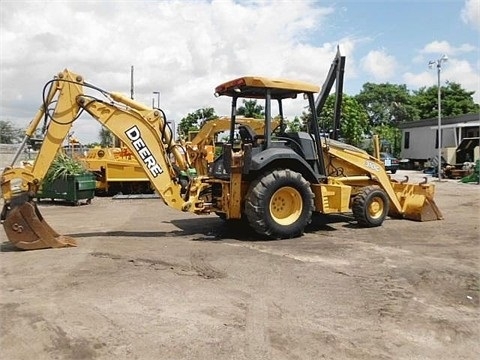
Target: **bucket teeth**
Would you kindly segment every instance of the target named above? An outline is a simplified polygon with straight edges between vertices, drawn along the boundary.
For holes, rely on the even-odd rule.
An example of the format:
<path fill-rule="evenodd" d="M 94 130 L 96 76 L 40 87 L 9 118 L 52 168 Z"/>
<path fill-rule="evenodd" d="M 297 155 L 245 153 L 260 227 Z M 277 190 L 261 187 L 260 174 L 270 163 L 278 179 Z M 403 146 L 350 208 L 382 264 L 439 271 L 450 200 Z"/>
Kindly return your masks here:
<path fill-rule="evenodd" d="M 3 224 L 7 237 L 12 244 L 19 249 L 28 250 L 51 248 L 70 247 L 76 246 L 76 242 L 72 237 L 61 235 L 54 231 L 43 218 L 34 202 L 26 202 L 21 205 L 16 206 L 7 214 Z"/>

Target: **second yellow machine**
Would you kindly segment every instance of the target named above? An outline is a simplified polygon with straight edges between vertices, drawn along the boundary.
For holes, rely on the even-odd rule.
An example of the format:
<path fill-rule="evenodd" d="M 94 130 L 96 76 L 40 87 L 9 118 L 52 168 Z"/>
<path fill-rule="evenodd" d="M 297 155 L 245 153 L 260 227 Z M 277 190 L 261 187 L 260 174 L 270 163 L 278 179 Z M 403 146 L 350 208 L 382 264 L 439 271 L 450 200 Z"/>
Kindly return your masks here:
<path fill-rule="evenodd" d="M 88 150 L 87 154 L 78 158 L 85 166 L 85 168 L 96 176 L 96 195 L 133 194 L 142 194 L 153 193 L 155 190 L 144 171 L 143 166 L 139 163 L 130 149 L 122 143 L 118 146 L 110 147 L 96 147 Z M 198 131 L 191 132 L 192 138 L 180 144 L 187 153 L 189 160 L 199 175 L 208 175 L 208 164 L 214 161 L 215 146 L 218 135 L 230 129 L 230 120 L 227 116 L 206 121 Z M 237 118 L 237 124 L 249 126 L 258 135 L 263 134 L 264 123 L 261 119 L 247 118 Z"/>

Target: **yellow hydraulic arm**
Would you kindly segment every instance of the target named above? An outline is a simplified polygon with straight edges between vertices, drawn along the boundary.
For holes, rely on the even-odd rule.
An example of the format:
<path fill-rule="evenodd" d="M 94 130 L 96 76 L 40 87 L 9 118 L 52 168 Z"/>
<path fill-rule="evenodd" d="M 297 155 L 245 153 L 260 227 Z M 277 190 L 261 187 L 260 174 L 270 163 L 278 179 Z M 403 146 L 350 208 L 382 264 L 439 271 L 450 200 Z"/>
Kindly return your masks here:
<path fill-rule="evenodd" d="M 172 133 L 162 134 L 161 132 L 164 127 L 164 120 L 159 110 L 150 108 L 119 93 L 110 93 L 110 97 L 118 103 L 125 105 L 124 109 L 114 104 L 107 103 L 85 96 L 81 96 L 77 99 L 80 106 L 107 128 L 127 146 L 142 166 L 153 186 L 168 205 L 179 210 L 186 211 L 192 210 L 191 205 L 200 202 L 196 198 L 204 186 L 199 182 L 189 187 L 189 194 L 185 197 L 181 195 L 181 184 L 175 180 L 178 176 L 167 155 L 167 147 L 171 140 Z M 171 150 L 180 169 L 184 170 L 188 168 L 185 157 L 181 152 L 179 148 L 173 145 Z M 194 198 L 193 202 L 188 199 Z"/>
<path fill-rule="evenodd" d="M 172 164 L 168 154 L 172 155 L 178 169 L 188 170 L 188 156 L 173 144 L 170 128 L 166 127 L 161 111 L 149 108 L 118 93 L 108 93 L 85 83 L 82 77 L 65 69 L 50 82 L 50 87 L 39 110 L 27 128 L 22 147 L 35 132 L 43 118 L 49 119 L 45 137 L 34 164 L 25 168 L 13 167 L 22 149 L 17 152 L 11 166 L 7 167 L 2 174 L 1 186 L 4 205 L 1 215 L 1 220 L 8 238 L 17 247 L 24 249 L 34 249 L 52 247 L 75 246 L 75 241 L 71 238 L 59 235 L 46 223 L 32 200 L 57 153 L 73 124 L 82 111 L 86 111 L 111 131 L 129 148 L 143 168 L 155 188 L 168 206 L 184 211 L 203 212 L 203 203 L 199 199 L 200 194 L 205 186 L 199 178 L 189 179 L 188 186 L 182 187 L 178 179 L 178 174 Z M 110 101 L 106 102 L 87 95 L 83 92 L 86 85 L 102 92 Z M 13 188 L 12 183 L 21 181 L 20 190 Z"/>
<path fill-rule="evenodd" d="M 334 140 L 328 140 L 328 146 L 324 146 L 324 155 L 329 165 L 334 167 L 341 168 L 343 172 L 342 176 L 329 176 L 328 181 L 332 184 L 341 184 L 350 186 L 353 189 L 375 184 L 381 187 L 389 199 L 389 215 L 395 217 L 401 217 L 413 220 L 426 221 L 442 219 L 443 215 L 435 203 L 434 198 L 434 186 L 426 182 L 418 184 L 413 184 L 405 182 L 392 181 L 384 169 L 381 161 L 363 151 L 338 142 Z M 375 151 L 378 155 L 378 139 Z"/>
<path fill-rule="evenodd" d="M 25 131 L 25 136 L 21 146 L 15 155 L 10 167 L 7 167 L 2 175 L 2 196 L 7 203 L 12 197 L 12 193 L 10 181 L 14 179 L 22 179 L 24 183 L 22 187 L 29 186 L 29 192 L 35 192 L 38 190 L 39 182 L 44 177 L 55 157 L 59 149 L 71 128 L 74 121 L 78 115 L 80 109 L 76 101 L 77 96 L 83 92 L 83 78 L 66 70 L 50 82 L 50 88 L 41 106 Z M 50 124 L 40 150 L 32 167 L 22 168 L 14 168 L 13 166 L 27 141 L 33 136 L 41 121 L 46 116 L 50 118 Z M 48 107 L 56 97 L 61 100 L 57 102 L 54 112 L 50 114 L 50 110 Z"/>
<path fill-rule="evenodd" d="M 43 103 L 30 123 L 26 130 L 24 140 L 16 153 L 10 167 L 6 167 L 1 177 L 1 186 L 4 203 L 0 219 L 4 226 L 8 239 L 17 247 L 23 249 L 35 249 L 53 247 L 75 246 L 76 242 L 72 238 L 60 235 L 53 230 L 43 219 L 32 199 L 39 187 L 42 180 L 49 168 L 62 143 L 79 113 L 80 109 L 76 101 L 77 96 L 83 92 L 83 78 L 66 70 L 49 82 L 49 90 L 44 94 Z M 15 168 L 14 165 L 28 140 L 32 137 L 39 125 L 42 118 L 49 118 L 50 122 L 43 142 L 34 164 L 25 168 Z M 20 190 L 13 190 L 12 184 L 16 181 L 21 181 Z M 53 103 L 57 103 L 53 110 L 48 107 Z"/>

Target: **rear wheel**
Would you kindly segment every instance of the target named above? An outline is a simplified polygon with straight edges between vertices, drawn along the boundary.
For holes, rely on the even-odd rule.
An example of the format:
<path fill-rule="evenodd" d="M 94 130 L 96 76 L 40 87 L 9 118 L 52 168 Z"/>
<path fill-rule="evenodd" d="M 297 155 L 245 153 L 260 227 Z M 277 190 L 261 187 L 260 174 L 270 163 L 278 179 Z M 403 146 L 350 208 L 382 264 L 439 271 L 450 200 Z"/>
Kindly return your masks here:
<path fill-rule="evenodd" d="M 373 227 L 380 226 L 387 216 L 389 209 L 389 201 L 385 192 L 378 186 L 367 186 L 362 189 L 360 193 L 355 196 L 352 208 L 353 214 L 359 225 L 366 227 Z"/>
<path fill-rule="evenodd" d="M 258 233 L 274 238 L 290 238 L 300 236 L 304 231 L 306 225 L 310 223 L 312 214 L 314 207 L 314 195 L 310 188 L 310 184 L 303 178 L 301 174 L 290 170 L 274 170 L 271 174 L 266 174 L 253 182 L 252 183 L 246 198 L 245 207 L 245 214 L 251 227 Z"/>

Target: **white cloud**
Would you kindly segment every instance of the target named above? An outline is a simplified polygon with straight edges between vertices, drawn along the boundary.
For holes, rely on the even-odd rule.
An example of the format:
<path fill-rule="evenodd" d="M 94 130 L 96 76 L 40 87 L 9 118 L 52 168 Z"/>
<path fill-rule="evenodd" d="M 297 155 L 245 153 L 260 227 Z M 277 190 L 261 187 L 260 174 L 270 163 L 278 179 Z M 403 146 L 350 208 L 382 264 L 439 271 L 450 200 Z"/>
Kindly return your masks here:
<path fill-rule="evenodd" d="M 426 71 L 422 71 L 424 72 L 418 73 L 407 72 L 402 76 L 405 82 L 409 88 L 417 89 L 421 87 L 428 87 L 437 85 L 437 80 L 436 73 Z"/>
<path fill-rule="evenodd" d="M 424 48 L 419 52 L 422 54 L 446 54 L 450 56 L 459 54 L 473 52 L 478 48 L 470 44 L 465 43 L 455 47 L 446 41 L 438 41 L 436 40 L 424 46 Z"/>
<path fill-rule="evenodd" d="M 385 50 L 371 50 L 366 56 L 361 59 L 361 66 L 363 70 L 374 77 L 378 81 L 385 81 L 391 79 L 396 73 L 397 68 L 398 64 L 394 56 L 387 54 Z"/>
<path fill-rule="evenodd" d="M 215 85 L 242 75 L 258 75 L 291 78 L 322 84 L 338 45 L 347 57 L 345 76 L 345 90 L 351 94 L 366 81 L 397 81 L 403 67 L 398 60 L 415 51 L 406 44 L 398 55 L 379 48 L 383 45 L 373 42 L 375 32 L 337 32 L 329 36 L 325 35 L 339 20 L 335 17 L 341 9 L 322 5 L 319 1 L 293 1 L 261 0 L 256 1 L 212 0 L 185 1 L 177 0 L 149 1 L 24 1 L 0 1 L 0 109 L 1 119 L 13 121 L 17 126 L 25 126 L 35 113 L 42 101 L 42 86 L 65 67 L 82 75 L 88 82 L 109 91 L 118 91 L 130 95 L 130 67 L 134 66 L 135 99 L 148 105 L 152 104 L 153 91 L 161 91 L 161 106 L 168 118 L 177 121 L 190 112 L 202 107 L 214 107 L 218 115 L 227 115 L 231 109 L 228 99 L 213 97 Z M 418 61 L 424 61 L 425 67 L 429 60 L 445 53 L 460 66 L 458 72 L 451 67 L 452 79 L 472 87 L 478 78 L 479 66 L 471 58 L 478 47 L 469 44 L 467 40 L 449 42 L 437 40 L 431 42 L 418 52 Z M 75 125 L 77 138 L 87 142 L 97 140 L 99 124 L 85 115 Z M 421 74 L 405 74 L 411 83 L 428 84 L 419 81 Z M 469 68 L 459 62 L 469 55 L 470 59 Z M 434 74 L 425 70 L 425 75 L 434 80 Z M 284 108 L 288 117 L 293 116 L 289 108 Z M 359 60 L 359 52 L 368 54 Z"/>
<path fill-rule="evenodd" d="M 466 0 L 463 8 L 461 12 L 461 18 L 465 23 L 469 25 L 473 28 L 480 31 L 480 0 Z"/>
<path fill-rule="evenodd" d="M 446 41 L 435 40 L 425 45 L 411 61 L 415 64 L 424 64 L 424 71 L 417 73 L 408 72 L 403 74 L 403 79 L 407 85 L 414 89 L 425 86 L 429 87 L 437 84 L 437 69 L 434 65 L 431 70 L 428 70 L 427 65 L 430 61 L 436 61 L 444 54 L 448 56 L 448 62 L 442 63 L 441 82 L 450 81 L 458 83 L 466 90 L 475 92 L 473 98 L 476 103 L 480 103 L 480 62 L 477 56 L 469 59 L 477 59 L 476 62 L 463 59 L 460 57 L 473 53 L 478 54 L 479 49 L 471 44 L 465 43 L 455 46 Z"/>
<path fill-rule="evenodd" d="M 313 82 L 322 81 L 335 52 L 335 47 L 329 43 L 316 47 L 307 44 L 307 38 L 321 27 L 333 10 L 311 1 L 254 1 L 242 2 L 223 0 L 185 2 L 172 0 L 158 2 L 144 1 L 34 2 L 30 1 L 4 2 L 0 4 L 3 15 L 0 27 L 0 78 L 0 112 L 3 118 L 23 126 L 29 121 L 40 104 L 43 84 L 65 68 L 83 75 L 87 81 L 106 90 L 130 94 L 130 67 L 134 65 L 135 100 L 151 105 L 154 91 L 161 91 L 161 105 L 169 118 L 178 119 L 203 106 L 213 106 L 219 115 L 228 114 L 230 105 L 227 99 L 213 97 L 214 87 L 220 83 L 242 75 L 296 77 Z M 97 130 L 92 130 L 95 134 L 86 134 L 84 129 L 97 129 L 96 121 L 81 118 L 78 123 L 77 137 L 86 136 L 90 142 L 97 138 Z M 306 60 L 312 60 L 321 66 L 314 66 Z"/>
<path fill-rule="evenodd" d="M 477 64 L 475 69 L 468 61 L 466 61 L 453 58 L 442 64 L 441 78 L 440 78 L 442 85 L 447 81 L 459 83 L 465 89 L 469 91 L 475 91 L 473 98 L 476 103 L 480 103 L 480 68 Z M 427 87 L 436 86 L 438 82 L 437 68 L 433 67 L 430 71 L 426 70 L 419 73 L 414 73 L 408 72 L 403 75 L 403 78 L 408 87 L 412 89 L 416 89 L 422 87 Z"/>

